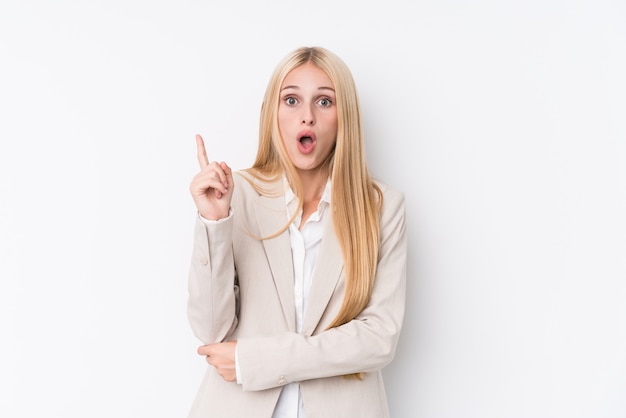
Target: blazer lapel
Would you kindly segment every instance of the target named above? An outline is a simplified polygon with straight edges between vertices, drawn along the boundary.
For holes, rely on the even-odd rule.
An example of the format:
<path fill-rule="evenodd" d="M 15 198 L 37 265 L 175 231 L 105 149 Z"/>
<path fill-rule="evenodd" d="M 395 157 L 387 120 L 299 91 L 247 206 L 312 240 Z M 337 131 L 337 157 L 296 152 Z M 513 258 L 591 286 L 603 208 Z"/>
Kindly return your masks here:
<path fill-rule="evenodd" d="M 294 278 L 292 256 L 288 229 L 273 239 L 263 239 L 263 243 L 268 263 L 272 272 L 275 286 L 280 299 L 285 318 L 290 331 L 295 332 Z M 285 226 L 288 219 L 285 204 L 285 199 L 282 195 L 278 197 L 268 197 L 260 196 L 256 202 L 256 217 L 259 230 L 262 237 L 272 235 Z"/>
<path fill-rule="evenodd" d="M 312 335 L 318 325 L 321 318 L 328 305 L 331 298 L 335 290 L 343 269 L 343 261 L 341 249 L 335 235 L 332 220 L 330 216 L 325 225 L 320 249 L 312 279 L 312 283 L 308 300 L 303 324 L 302 333 L 306 335 Z"/>

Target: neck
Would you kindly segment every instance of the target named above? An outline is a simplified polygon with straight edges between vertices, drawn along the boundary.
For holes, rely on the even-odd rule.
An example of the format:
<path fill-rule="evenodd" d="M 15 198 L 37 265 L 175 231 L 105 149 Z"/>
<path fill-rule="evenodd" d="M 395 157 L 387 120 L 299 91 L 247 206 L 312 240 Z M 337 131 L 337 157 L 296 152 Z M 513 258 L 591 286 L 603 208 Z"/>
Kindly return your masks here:
<path fill-rule="evenodd" d="M 320 170 L 310 171 L 308 170 L 299 172 L 299 175 L 303 190 L 303 198 L 305 203 L 310 202 L 317 202 L 321 197 L 325 188 L 328 178 L 328 170 Z"/>

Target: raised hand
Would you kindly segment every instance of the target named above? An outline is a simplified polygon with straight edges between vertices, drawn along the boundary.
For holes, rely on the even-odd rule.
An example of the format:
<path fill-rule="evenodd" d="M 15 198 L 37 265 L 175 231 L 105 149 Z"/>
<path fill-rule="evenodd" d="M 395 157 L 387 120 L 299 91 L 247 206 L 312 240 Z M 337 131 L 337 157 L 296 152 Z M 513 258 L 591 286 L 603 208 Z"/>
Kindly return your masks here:
<path fill-rule="evenodd" d="M 200 135 L 196 135 L 197 151 L 198 162 L 201 170 L 193 179 L 190 185 L 190 191 L 197 208 L 201 216 L 207 219 L 216 220 L 224 218 L 228 216 L 231 201 L 234 188 L 234 183 L 232 175 L 232 171 L 226 163 L 209 162 L 206 151 L 203 139 Z"/>

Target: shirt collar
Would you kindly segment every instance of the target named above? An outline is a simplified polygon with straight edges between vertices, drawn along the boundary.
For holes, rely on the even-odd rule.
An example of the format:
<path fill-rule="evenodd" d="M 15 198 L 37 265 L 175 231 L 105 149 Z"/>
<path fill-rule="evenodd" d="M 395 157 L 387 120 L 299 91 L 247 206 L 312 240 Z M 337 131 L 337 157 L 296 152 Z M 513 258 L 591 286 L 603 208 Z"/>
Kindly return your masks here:
<path fill-rule="evenodd" d="M 283 182 L 285 190 L 285 203 L 287 204 L 288 208 L 292 202 L 296 202 L 296 197 L 287 180 L 283 175 Z M 331 182 L 329 177 L 326 183 L 325 187 L 320 200 L 320 204 L 323 202 L 330 204 L 331 194 Z"/>

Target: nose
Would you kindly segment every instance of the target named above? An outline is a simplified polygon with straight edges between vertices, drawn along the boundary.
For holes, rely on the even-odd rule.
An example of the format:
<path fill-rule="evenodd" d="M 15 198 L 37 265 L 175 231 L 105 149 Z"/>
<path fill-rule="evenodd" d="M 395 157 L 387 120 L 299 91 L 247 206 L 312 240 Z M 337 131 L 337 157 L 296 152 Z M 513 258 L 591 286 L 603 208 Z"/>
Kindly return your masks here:
<path fill-rule="evenodd" d="M 315 119 L 314 114 L 312 110 L 309 106 L 304 106 L 304 108 L 302 116 L 302 124 L 307 126 L 311 126 L 315 124 Z"/>

